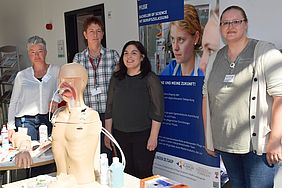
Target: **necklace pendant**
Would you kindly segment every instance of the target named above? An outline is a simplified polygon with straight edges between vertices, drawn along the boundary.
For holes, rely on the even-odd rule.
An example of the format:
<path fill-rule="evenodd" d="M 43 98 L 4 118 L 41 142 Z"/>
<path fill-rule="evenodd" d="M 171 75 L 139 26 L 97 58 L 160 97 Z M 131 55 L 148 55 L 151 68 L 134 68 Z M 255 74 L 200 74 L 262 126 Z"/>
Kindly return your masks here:
<path fill-rule="evenodd" d="M 231 67 L 232 69 L 235 67 L 235 63 L 231 63 L 230 65 L 230 69 Z"/>

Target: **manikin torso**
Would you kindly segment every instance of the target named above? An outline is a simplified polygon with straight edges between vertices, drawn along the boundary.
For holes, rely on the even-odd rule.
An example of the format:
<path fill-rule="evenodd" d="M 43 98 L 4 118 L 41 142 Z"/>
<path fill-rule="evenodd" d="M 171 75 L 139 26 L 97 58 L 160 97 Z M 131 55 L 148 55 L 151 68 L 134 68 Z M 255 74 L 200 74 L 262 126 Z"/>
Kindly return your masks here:
<path fill-rule="evenodd" d="M 95 181 L 94 164 L 100 151 L 97 147 L 99 145 L 101 129 L 102 125 L 98 113 L 84 104 L 83 97 L 83 90 L 86 83 L 81 82 L 81 76 L 84 80 L 88 80 L 84 77 L 87 71 L 81 70 L 80 64 L 72 63 L 71 64 L 65 65 L 61 69 L 59 77 L 61 85 L 59 87 L 63 90 L 61 94 L 63 98 L 67 103 L 66 107 L 56 114 L 52 120 L 53 125 L 52 136 L 52 149 L 57 168 L 57 181 L 48 185 L 48 188 L 61 187 L 59 188 L 68 187 L 79 187 L 84 188 L 93 187 L 99 187 L 99 184 Z M 69 74 L 71 75 L 71 79 L 69 78 Z M 74 72 L 71 70 L 77 70 Z"/>
<path fill-rule="evenodd" d="M 65 110 L 58 114 L 53 125 L 52 140 L 52 148 L 57 168 L 57 175 L 62 173 L 74 175 L 79 185 L 80 184 L 90 183 L 95 181 L 94 166 L 94 159 L 96 150 L 100 136 L 101 128 L 101 124 L 99 116 L 97 112 L 88 108 L 84 108 L 76 107 L 76 108 L 69 110 L 71 111 Z"/>

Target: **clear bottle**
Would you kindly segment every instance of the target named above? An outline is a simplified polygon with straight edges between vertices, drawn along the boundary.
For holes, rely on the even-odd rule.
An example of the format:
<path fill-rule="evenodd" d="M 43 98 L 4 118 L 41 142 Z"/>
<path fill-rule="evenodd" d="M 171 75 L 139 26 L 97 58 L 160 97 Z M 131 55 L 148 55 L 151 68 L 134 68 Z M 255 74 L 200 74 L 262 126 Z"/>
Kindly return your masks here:
<path fill-rule="evenodd" d="M 113 157 L 113 162 L 110 166 L 109 168 L 110 176 L 110 187 L 113 188 L 123 188 L 124 184 L 124 168 L 123 164 L 119 162 L 119 158 L 117 157 Z"/>
<path fill-rule="evenodd" d="M 106 153 L 102 153 L 101 155 L 100 153 L 100 184 L 103 185 L 108 185 L 108 170 L 109 168 L 107 155 Z"/>
<path fill-rule="evenodd" d="M 39 126 L 39 142 L 42 143 L 43 143 L 48 140 L 48 129 L 46 125 L 43 124 Z"/>
<path fill-rule="evenodd" d="M 7 149 L 9 148 L 9 145 L 8 132 L 6 125 L 3 125 L 1 130 L 2 142 L 2 148 Z"/>

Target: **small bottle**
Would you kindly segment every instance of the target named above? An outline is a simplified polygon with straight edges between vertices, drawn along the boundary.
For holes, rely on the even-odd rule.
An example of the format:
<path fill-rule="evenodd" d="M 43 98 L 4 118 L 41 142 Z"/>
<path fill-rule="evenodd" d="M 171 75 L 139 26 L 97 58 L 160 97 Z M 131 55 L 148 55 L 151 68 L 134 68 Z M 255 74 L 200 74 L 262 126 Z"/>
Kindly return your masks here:
<path fill-rule="evenodd" d="M 106 153 L 102 153 L 100 156 L 100 184 L 103 185 L 108 185 L 108 170 L 109 168 L 107 155 Z"/>
<path fill-rule="evenodd" d="M 21 117 L 20 120 L 21 118 L 21 128 L 19 125 L 18 130 L 18 132 L 26 135 L 28 134 L 28 129 L 29 128 L 25 127 L 25 117 Z"/>
<path fill-rule="evenodd" d="M 124 168 L 123 164 L 119 162 L 119 158 L 117 157 L 113 157 L 113 162 L 110 166 L 109 168 L 110 176 L 110 187 L 113 188 L 123 188 L 124 184 Z"/>
<path fill-rule="evenodd" d="M 48 140 L 48 129 L 46 125 L 43 124 L 39 126 L 39 142 L 42 143 L 43 143 Z"/>
<path fill-rule="evenodd" d="M 7 149 L 9 148 L 9 145 L 8 132 L 6 125 L 3 125 L 1 132 L 2 140 L 2 148 Z"/>

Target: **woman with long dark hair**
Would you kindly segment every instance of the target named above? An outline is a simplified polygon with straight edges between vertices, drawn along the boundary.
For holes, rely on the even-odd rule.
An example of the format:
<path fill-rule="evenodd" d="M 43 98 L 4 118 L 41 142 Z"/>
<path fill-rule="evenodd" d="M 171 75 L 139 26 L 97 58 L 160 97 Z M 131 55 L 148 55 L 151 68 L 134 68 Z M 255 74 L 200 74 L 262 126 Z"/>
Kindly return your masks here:
<path fill-rule="evenodd" d="M 161 123 L 163 119 L 164 109 L 163 90 L 159 79 L 151 70 L 151 66 L 144 47 L 139 41 L 128 41 L 123 48 L 118 69 L 112 76 L 108 92 L 107 106 L 105 115 L 106 123 L 105 125 L 107 130 L 112 133 L 120 145 L 125 155 L 126 163 L 125 172 L 139 178 L 147 177 L 152 175 L 152 167 L 157 144 L 158 135 Z M 106 147 L 111 148 L 110 140 L 107 138 L 104 139 Z"/>

